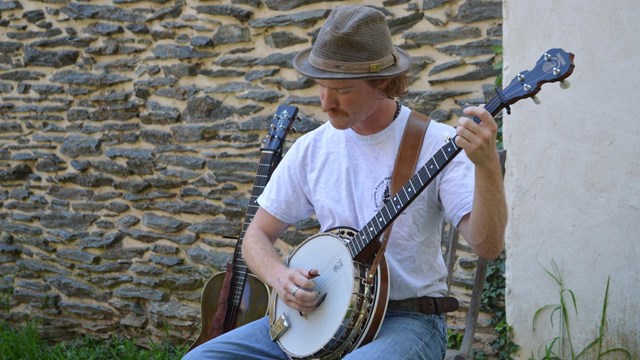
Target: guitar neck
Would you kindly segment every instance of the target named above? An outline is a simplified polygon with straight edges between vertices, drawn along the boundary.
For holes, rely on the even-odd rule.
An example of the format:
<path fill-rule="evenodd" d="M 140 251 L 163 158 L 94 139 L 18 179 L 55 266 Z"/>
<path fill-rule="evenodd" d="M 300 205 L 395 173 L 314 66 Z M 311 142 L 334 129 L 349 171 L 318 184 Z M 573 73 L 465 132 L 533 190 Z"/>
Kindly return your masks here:
<path fill-rule="evenodd" d="M 462 150 L 455 142 L 456 135 L 450 139 L 422 166 L 417 171 L 411 178 L 376 214 L 350 241 L 347 245 L 351 254 L 354 258 L 364 250 L 372 241 L 380 236 L 389 226 L 417 197 L 435 178 Z M 484 108 L 494 116 L 507 106 L 499 95 L 493 98 Z M 481 122 L 480 118 L 474 117 L 473 121 L 477 123 Z"/>
<path fill-rule="evenodd" d="M 244 287 L 248 272 L 248 268 L 242 256 L 241 247 L 247 229 L 259 207 L 257 199 L 262 193 L 270 178 L 271 174 L 282 157 L 281 151 L 266 150 L 262 150 L 257 172 L 241 232 L 236 245 L 232 262 L 233 274 L 230 287 L 230 301 L 234 304 L 239 305 L 241 300 Z"/>

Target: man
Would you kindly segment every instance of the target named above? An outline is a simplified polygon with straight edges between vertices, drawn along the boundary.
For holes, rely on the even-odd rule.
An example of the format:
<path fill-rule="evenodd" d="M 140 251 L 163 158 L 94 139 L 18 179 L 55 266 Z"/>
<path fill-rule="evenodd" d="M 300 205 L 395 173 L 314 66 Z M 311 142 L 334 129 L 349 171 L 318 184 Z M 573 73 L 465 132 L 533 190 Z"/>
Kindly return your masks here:
<path fill-rule="evenodd" d="M 314 287 L 323 274 L 317 269 L 287 267 L 272 246 L 289 225 L 315 214 L 323 232 L 340 225 L 361 229 L 388 199 L 391 174 L 403 132 L 411 111 L 393 99 L 406 91 L 406 73 L 411 65 L 409 54 L 393 45 L 385 17 L 380 11 L 364 6 L 341 6 L 333 10 L 320 31 L 312 48 L 303 51 L 294 58 L 294 66 L 302 75 L 315 79 L 318 87 L 322 110 L 327 114 L 329 121 L 296 141 L 279 165 L 258 201 L 261 207 L 246 232 L 242 250 L 244 258 L 252 271 L 270 286 L 287 306 L 304 314 L 314 312 L 324 298 Z M 443 132 L 456 139 L 458 146 L 464 149 L 395 221 L 385 254 L 390 274 L 389 306 L 376 338 L 345 355 L 344 359 L 442 359 L 446 349 L 446 326 L 443 314 L 395 306 L 410 303 L 407 299 L 430 297 L 439 298 L 446 294 L 446 272 L 440 248 L 440 224 L 445 216 L 455 224 L 476 253 L 481 257 L 494 258 L 502 251 L 507 214 L 500 164 L 495 146 L 497 126 L 491 115 L 481 107 L 469 107 L 463 113 L 481 119 L 480 125 L 465 117 L 460 118 L 457 129 L 435 122 L 430 123 L 421 150 L 418 164 L 422 165 L 444 145 Z M 269 336 L 269 321 L 266 317 L 214 339 L 191 351 L 184 359 L 287 359 L 286 355 Z"/>

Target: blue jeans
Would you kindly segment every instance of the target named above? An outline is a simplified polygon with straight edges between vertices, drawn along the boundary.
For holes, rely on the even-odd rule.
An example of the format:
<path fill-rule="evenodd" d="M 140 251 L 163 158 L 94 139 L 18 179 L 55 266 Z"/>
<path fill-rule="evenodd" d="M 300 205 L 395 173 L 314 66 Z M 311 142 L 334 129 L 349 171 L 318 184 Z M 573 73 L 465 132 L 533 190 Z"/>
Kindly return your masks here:
<path fill-rule="evenodd" d="M 344 357 L 344 359 L 355 360 L 395 359 L 400 360 L 443 360 L 446 350 L 446 343 L 447 331 L 444 315 L 428 315 L 413 312 L 387 311 L 384 321 L 375 340 L 356 349 Z M 190 360 L 203 359 L 210 360 L 279 359 L 286 360 L 287 358 L 276 342 L 271 340 L 268 333 L 269 325 L 267 316 L 251 323 L 224 334 L 199 346 L 184 356 L 182 360 Z"/>

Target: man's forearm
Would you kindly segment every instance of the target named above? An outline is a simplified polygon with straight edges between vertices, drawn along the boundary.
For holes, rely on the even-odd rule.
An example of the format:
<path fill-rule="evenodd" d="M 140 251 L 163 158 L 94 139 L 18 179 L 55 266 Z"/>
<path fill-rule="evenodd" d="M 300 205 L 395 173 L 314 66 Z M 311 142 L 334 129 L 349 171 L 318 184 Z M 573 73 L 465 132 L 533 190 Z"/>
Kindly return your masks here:
<path fill-rule="evenodd" d="M 248 230 L 246 234 L 242 249 L 243 256 L 248 266 L 255 275 L 271 287 L 274 287 L 277 280 L 277 273 L 281 270 L 286 269 L 286 267 L 270 241 L 263 235 L 253 233 Z"/>
<path fill-rule="evenodd" d="M 490 168 L 480 168 L 476 167 L 475 176 L 475 185 L 473 207 L 470 216 L 467 233 L 465 238 L 476 254 L 484 258 L 494 258 L 498 257 L 504 246 L 504 237 L 507 220 L 507 208 L 504 190 L 503 178 L 499 164 Z"/>

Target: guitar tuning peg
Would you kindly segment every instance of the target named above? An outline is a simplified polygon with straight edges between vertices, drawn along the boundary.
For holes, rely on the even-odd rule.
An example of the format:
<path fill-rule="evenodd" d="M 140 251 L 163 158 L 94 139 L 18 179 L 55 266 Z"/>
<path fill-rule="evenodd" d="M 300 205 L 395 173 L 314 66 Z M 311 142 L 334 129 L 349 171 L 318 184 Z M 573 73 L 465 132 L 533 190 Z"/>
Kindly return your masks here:
<path fill-rule="evenodd" d="M 563 80 L 560 82 L 560 86 L 562 89 L 566 89 L 570 87 L 571 85 L 571 83 L 567 80 Z"/>
<path fill-rule="evenodd" d="M 540 105 L 541 103 L 540 99 L 536 96 L 535 95 L 531 97 L 531 98 L 536 105 Z"/>

